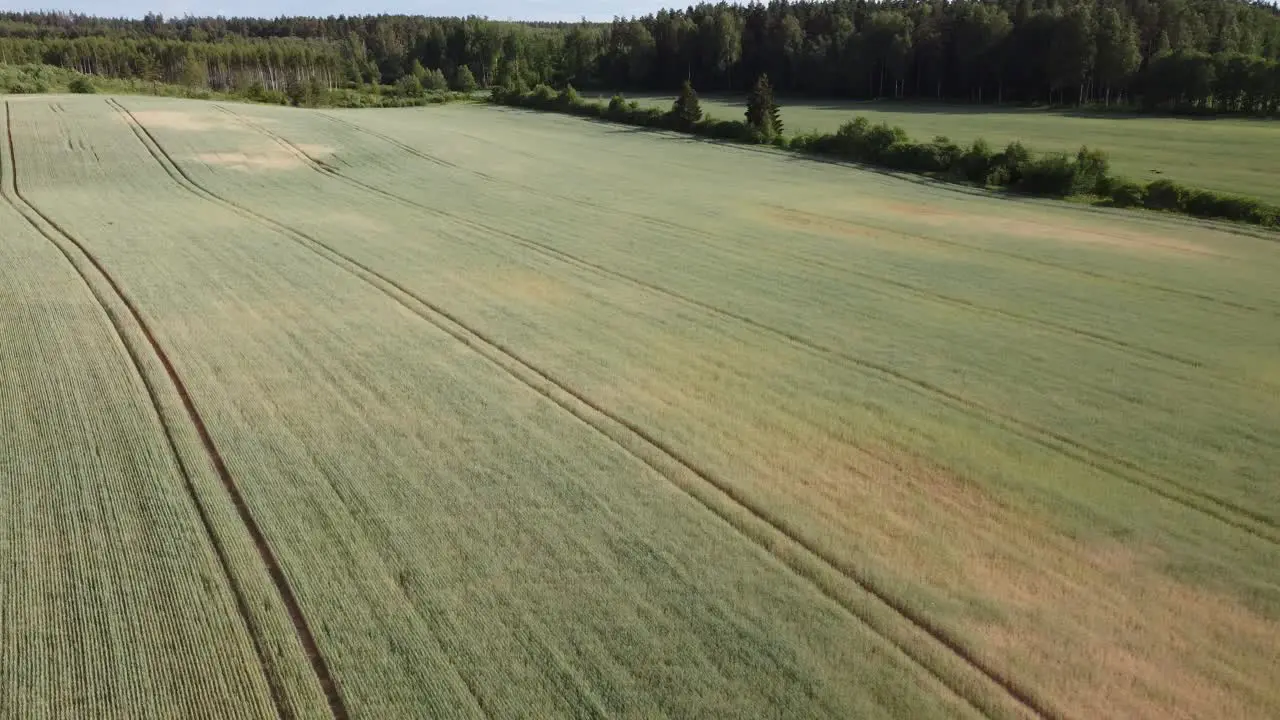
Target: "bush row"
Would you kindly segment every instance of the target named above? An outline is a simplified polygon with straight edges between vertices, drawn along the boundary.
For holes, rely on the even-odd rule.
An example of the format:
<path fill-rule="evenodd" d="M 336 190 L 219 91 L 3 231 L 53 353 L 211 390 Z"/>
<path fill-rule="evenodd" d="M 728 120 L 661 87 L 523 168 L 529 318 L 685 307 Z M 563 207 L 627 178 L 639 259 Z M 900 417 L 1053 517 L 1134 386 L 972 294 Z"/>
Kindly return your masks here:
<path fill-rule="evenodd" d="M 1255 200 L 1180 186 L 1165 179 L 1145 185 L 1112 176 L 1106 154 L 1083 146 L 1077 153 L 1034 153 L 1017 141 L 997 152 L 982 138 L 965 147 L 939 135 L 930 142 L 912 141 L 903 129 L 858 117 L 842 125 L 836 133 L 812 133 L 769 139 L 772 144 L 799 152 L 980 185 L 1030 195 L 1054 197 L 1095 196 L 1116 207 L 1140 207 L 1184 213 L 1203 218 L 1217 218 L 1269 226 L 1280 226 L 1280 208 Z M 491 99 L 501 104 L 592 117 L 641 127 L 686 132 L 702 136 L 748 143 L 766 142 L 743 121 L 720 121 L 706 116 L 690 128 L 681 126 L 674 114 L 661 108 L 644 107 L 617 94 L 608 103 L 584 101 L 571 86 L 559 91 L 544 84 L 529 90 L 494 88 Z"/>
<path fill-rule="evenodd" d="M 1200 189 L 1186 187 L 1168 180 L 1158 180 L 1144 186 L 1138 183 L 1113 177 L 1110 181 L 1107 195 L 1114 206 L 1121 207 L 1145 207 L 1150 209 L 1178 212 L 1209 219 L 1222 219 L 1268 226 L 1280 226 L 1280 207 L 1272 206 L 1252 198 L 1222 194 Z"/>
<path fill-rule="evenodd" d="M 56 67 L 41 65 L 28 64 L 26 65 L 0 65 L 0 92 L 12 94 L 33 94 L 65 89 L 78 79 L 86 79 L 83 75 Z"/>
<path fill-rule="evenodd" d="M 329 89 L 314 81 L 309 83 L 291 83 L 283 90 L 268 89 L 260 83 L 251 84 L 243 93 L 243 98 L 253 102 L 304 107 L 381 108 L 411 107 L 445 103 L 472 98 L 470 94 L 445 90 L 425 90 L 418 86 L 415 91 L 405 92 L 400 87 L 364 86 Z"/>

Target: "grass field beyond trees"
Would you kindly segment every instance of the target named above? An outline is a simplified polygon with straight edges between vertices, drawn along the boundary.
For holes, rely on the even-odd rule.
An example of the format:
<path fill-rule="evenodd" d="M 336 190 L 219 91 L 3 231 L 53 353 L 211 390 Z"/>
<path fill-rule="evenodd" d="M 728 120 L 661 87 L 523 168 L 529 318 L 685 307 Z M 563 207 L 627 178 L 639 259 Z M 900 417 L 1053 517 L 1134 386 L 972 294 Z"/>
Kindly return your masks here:
<path fill-rule="evenodd" d="M 0 593 L 0 718 L 184 716 L 381 718 L 518 716 L 1244 718 L 1280 715 L 1280 486 L 1280 360 L 1280 243 L 1260 228 L 1245 236 L 1182 218 L 1005 197 L 765 151 L 551 114 L 467 104 L 404 110 L 317 110 L 158 98 L 30 95 L 4 99 L 0 122 L 0 458 L 4 593 Z"/>
<path fill-rule="evenodd" d="M 786 130 L 789 135 L 810 131 L 833 132 L 856 115 L 904 128 L 912 138 L 925 141 L 942 134 L 963 145 L 981 137 L 998 148 L 1016 139 L 1039 151 L 1075 152 L 1083 144 L 1106 152 L 1117 175 L 1146 182 L 1166 178 L 1191 186 L 1280 203 L 1280 126 L 1278 121 L 1229 118 L 1176 118 L 1024 108 L 894 102 L 821 101 L 779 98 Z M 704 112 L 720 120 L 741 120 L 746 107 L 742 97 L 714 95 L 701 98 Z M 673 97 L 669 95 L 627 96 L 653 107 L 669 108 Z"/>

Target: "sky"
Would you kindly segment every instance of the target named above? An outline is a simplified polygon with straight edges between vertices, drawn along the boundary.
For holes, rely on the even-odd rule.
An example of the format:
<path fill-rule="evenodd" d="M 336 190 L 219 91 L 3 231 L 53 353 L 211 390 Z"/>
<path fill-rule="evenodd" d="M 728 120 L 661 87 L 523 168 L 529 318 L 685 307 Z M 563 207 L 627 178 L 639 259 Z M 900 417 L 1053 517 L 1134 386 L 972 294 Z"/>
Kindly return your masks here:
<path fill-rule="evenodd" d="M 156 12 L 168 17 L 180 17 L 187 14 L 201 16 L 247 16 L 266 17 L 302 15 L 310 16 L 380 14 L 406 14 L 436 16 L 479 15 L 501 20 L 506 19 L 555 21 L 575 21 L 584 17 L 593 21 L 607 21 L 616 16 L 636 16 L 649 14 L 664 7 L 687 6 L 690 1 L 632 0 L 381 0 L 358 2 L 347 0 L 60 0 L 0 0 L 0 10 L 52 10 L 115 17 L 140 17 L 149 12 Z"/>

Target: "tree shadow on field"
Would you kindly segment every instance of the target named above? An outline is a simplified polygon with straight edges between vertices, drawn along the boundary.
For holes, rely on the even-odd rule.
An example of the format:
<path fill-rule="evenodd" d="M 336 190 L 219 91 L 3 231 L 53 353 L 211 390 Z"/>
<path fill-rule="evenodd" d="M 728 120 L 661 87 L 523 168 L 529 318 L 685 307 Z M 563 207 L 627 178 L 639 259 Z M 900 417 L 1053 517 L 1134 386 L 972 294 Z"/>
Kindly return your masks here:
<path fill-rule="evenodd" d="M 802 99 L 793 99 L 790 106 L 808 110 L 816 110 L 853 113 L 866 112 L 928 115 L 1019 115 L 1054 114 L 1055 110 L 1042 106 L 998 105 L 980 105 L 872 100 L 840 102 L 822 101 L 807 102 Z M 778 101 L 784 113 L 788 107 L 787 100 L 779 98 Z"/>
<path fill-rule="evenodd" d="M 1235 115 L 1183 114 L 1170 112 L 1154 111 L 1148 112 L 1093 110 L 1083 109 L 1062 109 L 1055 111 L 1056 115 L 1068 118 L 1118 120 L 1160 120 L 1202 122 L 1233 122 L 1271 125 L 1280 130 L 1280 117 L 1267 117 Z"/>
<path fill-rule="evenodd" d="M 624 126 L 620 128 L 618 124 L 609 121 L 592 118 L 582 118 L 605 127 L 606 134 L 629 134 L 650 133 L 664 135 L 669 135 L 674 134 L 673 131 L 637 126 Z"/>
<path fill-rule="evenodd" d="M 1135 120 L 1150 119 L 1202 121 L 1232 120 L 1279 124 L 1280 117 L 1264 117 L 1240 115 L 1220 115 L 1162 110 L 1135 110 L 1130 107 L 1111 109 L 1104 107 L 1072 107 L 1051 105 L 1014 103 L 1004 104 L 975 104 L 920 100 L 833 100 L 829 98 L 777 97 L 779 104 L 784 114 L 789 106 L 804 110 L 816 110 L 857 114 L 861 112 L 932 115 L 1049 117 L 1108 120 Z"/>

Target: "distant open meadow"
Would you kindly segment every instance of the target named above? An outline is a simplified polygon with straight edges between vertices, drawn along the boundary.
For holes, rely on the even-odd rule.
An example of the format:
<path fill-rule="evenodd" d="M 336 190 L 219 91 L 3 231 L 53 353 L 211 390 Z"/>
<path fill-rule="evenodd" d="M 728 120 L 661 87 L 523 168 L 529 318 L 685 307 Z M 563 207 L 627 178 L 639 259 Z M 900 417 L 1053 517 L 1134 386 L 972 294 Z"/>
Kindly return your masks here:
<path fill-rule="evenodd" d="M 408 717 L 1259 718 L 1280 716 L 1280 296 L 1277 234 L 1164 215 L 1027 199 L 573 117 L 473 104 L 397 110 L 316 110 L 157 98 L 54 95 L 3 98 L 0 128 L 0 571 L 0 717 L 29 720 L 76 717 L 377 718 Z M 1146 178 L 1152 169 L 1201 186 L 1280 200 L 1280 145 L 1273 125 L 1238 120 L 1091 119 L 1034 111 L 933 111 L 878 104 L 800 107 L 783 102 L 787 130 L 832 129 L 856 112 L 904 125 L 914 136 L 1023 141 L 1039 149 L 1105 148 L 1120 172 Z M 710 113 L 737 118 L 736 107 L 707 101 Z"/>
<path fill-rule="evenodd" d="M 903 127 L 911 137 L 923 142 L 941 134 L 966 145 L 981 136 L 998 149 L 1017 139 L 1036 151 L 1075 152 L 1082 145 L 1105 150 L 1116 174 L 1143 182 L 1166 178 L 1188 185 L 1278 203 L 1280 198 L 1280 121 L 1259 119 L 1164 117 L 1081 111 L 910 102 L 815 100 L 779 98 L 787 134 L 815 131 L 830 133 L 855 116 Z M 735 96 L 709 95 L 701 98 L 704 111 L 717 119 L 741 120 L 745 109 L 744 99 Z M 669 107 L 673 98 L 667 94 L 626 96 L 647 106 Z"/>

